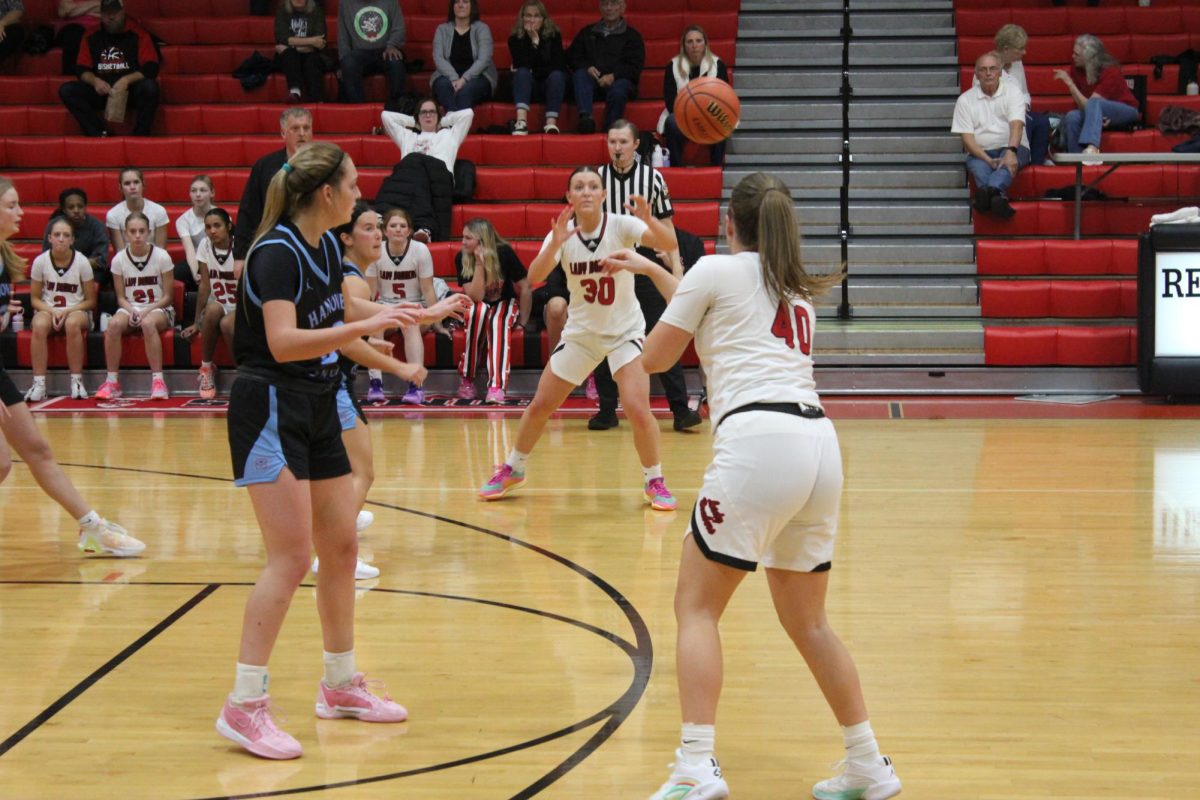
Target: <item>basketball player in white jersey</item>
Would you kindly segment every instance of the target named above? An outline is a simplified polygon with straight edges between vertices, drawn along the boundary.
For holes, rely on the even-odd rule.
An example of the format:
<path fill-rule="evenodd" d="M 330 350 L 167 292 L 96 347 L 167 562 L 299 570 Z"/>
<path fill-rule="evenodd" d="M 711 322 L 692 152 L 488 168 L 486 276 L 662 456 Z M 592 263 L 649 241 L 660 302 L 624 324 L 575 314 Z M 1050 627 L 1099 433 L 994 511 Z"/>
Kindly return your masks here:
<path fill-rule="evenodd" d="M 34 383 L 24 396 L 26 402 L 39 402 L 46 398 L 46 376 L 48 364 L 48 339 L 50 335 L 64 334 L 66 341 L 72 399 L 86 399 L 88 395 L 83 383 L 82 373 L 86 352 L 86 336 L 92 325 L 92 312 L 97 303 L 97 289 L 92 268 L 86 256 L 73 249 L 74 235 L 71 222 L 63 216 L 51 223 L 49 234 L 51 248 L 34 259 L 31 271 L 31 301 L 34 311 L 31 326 L 31 357 Z"/>
<path fill-rule="evenodd" d="M 227 211 L 221 208 L 212 208 L 203 217 L 205 236 L 196 250 L 195 258 L 199 274 L 195 318 L 192 324 L 180 332 L 181 337 L 190 342 L 198 333 L 201 337 L 201 364 L 198 377 L 199 396 L 203 399 L 211 401 L 217 394 L 215 355 L 219 335 L 224 340 L 231 354 L 233 350 L 233 336 L 238 282 L 241 271 L 233 254 L 233 225 Z"/>
<path fill-rule="evenodd" d="M 627 215 L 610 215 L 603 210 L 606 195 L 599 172 L 590 167 L 578 167 L 569 177 L 567 197 L 569 205 L 558 216 L 539 253 L 530 265 L 528 278 L 531 283 L 542 281 L 559 262 L 567 277 L 570 299 L 567 322 L 559 343 L 543 372 L 535 396 L 522 415 L 515 445 L 505 462 L 479 492 L 484 500 L 498 500 L 524 483 L 525 462 L 540 436 L 549 417 L 601 361 L 606 359 L 619 387 L 620 397 L 631 424 L 645 480 L 644 496 L 655 510 L 674 510 L 676 502 L 664 483 L 659 456 L 659 429 L 649 405 L 649 379 L 640 362 L 646 324 L 634 291 L 633 275 L 627 272 L 605 273 L 601 261 L 612 252 L 641 245 L 666 251 L 677 247 L 673 229 L 653 216 L 647 200 L 639 195 L 631 196 Z"/>
<path fill-rule="evenodd" d="M 715 429 L 714 459 L 707 469 L 683 547 L 675 599 L 677 623 L 677 669 L 683 725 L 672 774 L 651 800 L 716 800 L 730 795 L 714 753 L 716 710 L 723 678 L 719 618 L 742 579 L 762 562 L 779 619 L 807 663 L 843 730 L 846 756 L 842 773 L 813 787 L 817 800 L 884 800 L 900 793 L 901 785 L 888 758 L 881 755 L 870 725 L 857 671 L 850 654 L 828 624 L 824 608 L 843 478 L 838 439 L 815 390 L 811 349 L 815 313 L 811 298 L 836 282 L 841 275 L 813 277 L 803 270 L 792 200 L 786 186 L 774 177 L 760 172 L 744 178 L 733 191 L 725 229 L 732 255 L 705 256 L 680 280 L 630 250 L 609 256 L 605 266 L 648 275 L 671 302 L 645 343 L 643 366 L 653 373 L 675 364 L 692 338 L 709 382 L 711 416 Z"/>
<path fill-rule="evenodd" d="M 381 257 L 366 269 L 365 278 L 378 295 L 379 302 L 386 305 L 398 305 L 402 303 L 416 303 L 427 307 L 437 302 L 432 255 L 425 244 L 412 238 L 412 220 L 407 210 L 393 207 L 384 214 L 385 243 Z M 423 334 L 431 326 L 421 325 L 402 329 L 406 362 L 421 367 L 424 363 L 424 349 Z M 369 369 L 369 381 L 368 402 L 382 402 L 387 399 L 383 391 L 381 370 Z M 420 405 L 425 401 L 423 387 L 411 381 L 401 403 Z"/>
<path fill-rule="evenodd" d="M 166 400 L 169 396 L 163 373 L 163 359 L 160 332 L 174 326 L 173 262 L 165 249 L 150 243 L 149 221 L 143 213 L 135 211 L 129 214 L 124 223 L 124 240 L 128 243 L 113 259 L 111 268 L 118 306 L 105 331 L 106 380 L 96 392 L 96 398 L 102 400 L 119 398 L 122 392 L 119 382 L 119 370 L 122 353 L 122 338 L 129 330 L 140 329 L 152 375 L 151 400 Z"/>

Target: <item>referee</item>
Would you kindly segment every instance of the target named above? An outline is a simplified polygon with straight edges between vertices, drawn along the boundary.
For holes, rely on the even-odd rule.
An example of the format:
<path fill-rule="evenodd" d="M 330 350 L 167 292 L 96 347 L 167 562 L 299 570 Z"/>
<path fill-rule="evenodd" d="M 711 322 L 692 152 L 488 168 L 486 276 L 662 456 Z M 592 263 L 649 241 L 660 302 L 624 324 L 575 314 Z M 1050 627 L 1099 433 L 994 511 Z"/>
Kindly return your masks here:
<path fill-rule="evenodd" d="M 607 194 L 603 209 L 609 214 L 629 214 L 626 204 L 633 195 L 640 195 L 647 199 L 653 216 L 673 228 L 674 211 L 665 180 L 660 172 L 639 158 L 638 149 L 640 135 L 635 123 L 620 118 L 609 128 L 607 142 L 611 162 L 598 168 Z M 678 362 L 659 375 L 674 419 L 674 429 L 680 431 L 700 425 L 703 419 L 688 404 L 687 388 L 682 366 Z M 587 422 L 590 430 L 606 430 L 619 426 L 617 415 L 618 390 L 606 360 L 593 371 L 599 399 L 599 411 Z M 666 307 L 666 302 L 648 277 L 636 275 L 635 290 L 646 320 L 647 332 L 653 328 Z M 666 256 L 672 272 L 677 279 L 682 277 L 683 269 L 678 250 L 674 250 Z"/>

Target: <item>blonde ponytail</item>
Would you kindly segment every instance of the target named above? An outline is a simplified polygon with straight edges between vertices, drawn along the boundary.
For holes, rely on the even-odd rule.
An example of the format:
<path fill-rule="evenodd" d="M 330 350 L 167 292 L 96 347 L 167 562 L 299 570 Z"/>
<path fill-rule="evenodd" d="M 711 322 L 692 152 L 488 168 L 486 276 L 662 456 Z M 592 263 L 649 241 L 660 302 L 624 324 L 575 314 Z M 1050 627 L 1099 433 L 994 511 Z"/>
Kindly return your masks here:
<path fill-rule="evenodd" d="M 318 190 L 326 184 L 337 186 L 345 170 L 347 161 L 344 151 L 331 143 L 317 142 L 306 146 L 297 151 L 272 178 L 267 191 L 262 220 L 256 233 L 250 249 L 283 219 L 290 219 L 311 204 Z"/>

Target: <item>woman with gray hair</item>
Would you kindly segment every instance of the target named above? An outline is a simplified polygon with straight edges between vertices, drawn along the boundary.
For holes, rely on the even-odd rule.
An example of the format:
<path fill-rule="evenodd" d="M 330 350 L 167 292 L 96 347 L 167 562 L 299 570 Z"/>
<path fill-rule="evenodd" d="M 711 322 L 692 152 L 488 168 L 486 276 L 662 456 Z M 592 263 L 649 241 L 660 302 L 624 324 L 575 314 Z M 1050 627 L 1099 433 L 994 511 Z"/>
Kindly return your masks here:
<path fill-rule="evenodd" d="M 1099 153 L 1102 130 L 1106 127 L 1123 127 L 1131 125 L 1140 119 L 1140 109 L 1119 68 L 1119 62 L 1108 53 L 1100 39 L 1090 34 L 1083 34 L 1075 40 L 1072 55 L 1074 65 L 1070 71 L 1059 69 L 1054 71 L 1054 77 L 1065 84 L 1078 108 L 1067 113 L 1064 121 L 1067 152 Z"/>

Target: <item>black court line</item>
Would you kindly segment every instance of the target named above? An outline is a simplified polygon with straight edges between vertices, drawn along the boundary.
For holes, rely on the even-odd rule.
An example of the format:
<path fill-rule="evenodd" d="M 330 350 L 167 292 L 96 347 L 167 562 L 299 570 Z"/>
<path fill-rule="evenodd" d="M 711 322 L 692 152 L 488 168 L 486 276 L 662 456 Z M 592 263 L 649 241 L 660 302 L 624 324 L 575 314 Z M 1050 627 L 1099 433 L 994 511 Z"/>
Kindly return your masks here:
<path fill-rule="evenodd" d="M 15 733 L 0 743 L 0 757 L 5 753 L 47 722 L 86 690 L 136 653 L 210 595 L 218 588 L 219 584 L 207 584 L 204 588 L 156 625 L 111 659 L 77 684 Z"/>
<path fill-rule="evenodd" d="M 474 531 L 531 551 L 570 569 L 604 592 L 623 613 L 635 634 L 635 643 L 630 643 L 619 635 L 566 616 L 497 601 L 418 591 L 372 588 L 373 591 L 467 601 L 534 614 L 576 626 L 600 636 L 619 647 L 631 660 L 635 672 L 630 684 L 618 699 L 586 719 L 539 737 L 489 752 L 438 764 L 347 781 L 246 794 L 216 796 L 202 800 L 246 800 L 253 798 L 274 797 L 346 788 L 440 771 L 529 749 L 575 733 L 603 721 L 602 727 L 576 750 L 527 787 L 514 794 L 510 800 L 524 800 L 533 797 L 560 779 L 595 752 L 624 723 L 644 694 L 653 666 L 653 646 L 646 623 L 633 605 L 616 588 L 586 568 L 558 554 L 510 535 L 436 514 L 369 500 L 369 505 L 415 515 Z M 77 697 L 91 685 L 222 585 L 253 585 L 245 583 L 204 583 L 205 588 L 194 598 L 128 648 L 37 717 L 0 746 L 0 756 Z M 61 466 L 169 476 L 232 483 L 231 478 L 169 472 L 139 468 L 60 463 Z M 3 580 L 0 584 L 71 584 L 92 583 L 112 585 L 104 582 Z M 120 585 L 198 585 L 186 582 L 162 582 L 144 581 Z"/>

